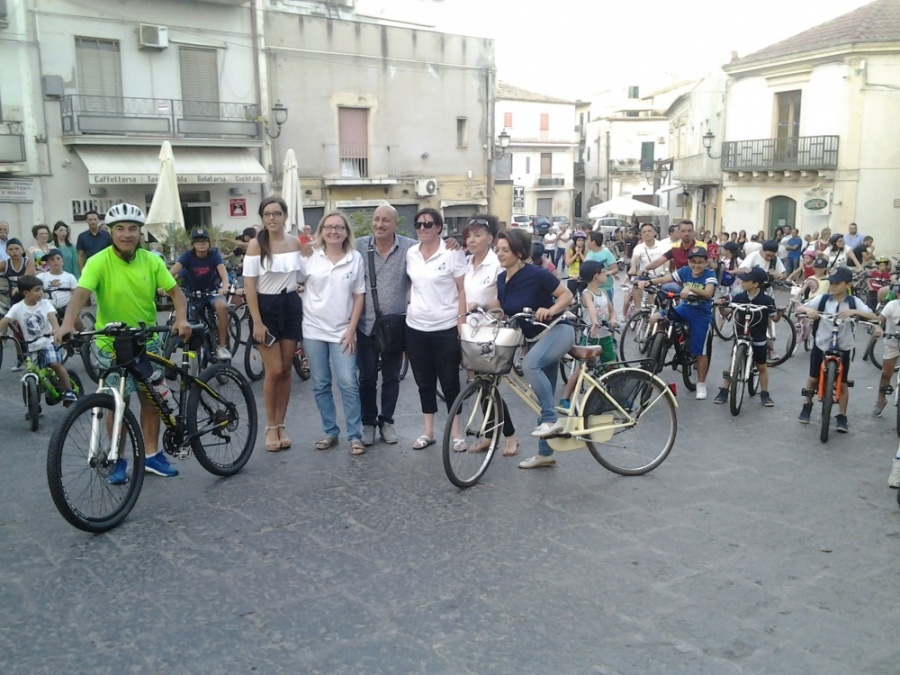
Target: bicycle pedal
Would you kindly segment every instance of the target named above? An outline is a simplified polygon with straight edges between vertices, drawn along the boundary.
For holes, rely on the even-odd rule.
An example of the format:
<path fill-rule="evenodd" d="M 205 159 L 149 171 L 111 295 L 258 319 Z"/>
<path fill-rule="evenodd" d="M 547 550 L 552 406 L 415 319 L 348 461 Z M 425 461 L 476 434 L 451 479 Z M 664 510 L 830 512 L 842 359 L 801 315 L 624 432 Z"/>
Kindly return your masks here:
<path fill-rule="evenodd" d="M 810 389 L 804 388 L 800 391 L 802 396 L 810 398 L 817 395 L 817 390 L 813 389 Z"/>
<path fill-rule="evenodd" d="M 849 380 L 845 382 L 845 385 L 848 387 L 854 387 L 855 383 L 854 382 Z"/>
<path fill-rule="evenodd" d="M 191 453 L 189 449 L 179 449 L 175 454 L 175 458 L 179 460 L 185 460 L 189 458 Z"/>
<path fill-rule="evenodd" d="M 730 370 L 727 370 L 723 371 L 723 377 L 725 377 L 727 379 L 731 379 L 731 372 Z"/>

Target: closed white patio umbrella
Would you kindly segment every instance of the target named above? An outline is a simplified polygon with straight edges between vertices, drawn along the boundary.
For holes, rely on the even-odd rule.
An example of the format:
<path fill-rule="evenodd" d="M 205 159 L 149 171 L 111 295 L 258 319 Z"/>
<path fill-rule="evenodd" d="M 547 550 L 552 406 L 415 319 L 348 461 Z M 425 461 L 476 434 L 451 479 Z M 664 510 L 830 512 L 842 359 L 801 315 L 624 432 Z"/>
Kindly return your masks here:
<path fill-rule="evenodd" d="M 170 231 L 177 227 L 183 230 L 185 226 L 179 191 L 174 157 L 170 143 L 166 141 L 162 144 L 159 156 L 160 162 L 160 173 L 149 211 L 146 217 L 145 229 L 161 242 L 165 242 Z"/>
<path fill-rule="evenodd" d="M 282 197 L 288 205 L 288 228 L 290 233 L 295 236 L 299 236 L 303 232 L 305 225 L 302 202 L 302 196 L 298 163 L 293 149 L 288 149 L 285 156 L 283 167 Z"/>

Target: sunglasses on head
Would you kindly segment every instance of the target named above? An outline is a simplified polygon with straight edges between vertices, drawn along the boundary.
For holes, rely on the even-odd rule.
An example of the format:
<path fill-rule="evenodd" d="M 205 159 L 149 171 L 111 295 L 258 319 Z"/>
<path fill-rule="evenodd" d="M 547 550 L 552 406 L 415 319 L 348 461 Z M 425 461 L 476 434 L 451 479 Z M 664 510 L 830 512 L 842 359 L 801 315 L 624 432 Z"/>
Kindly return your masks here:
<path fill-rule="evenodd" d="M 430 229 L 438 224 L 432 221 L 416 221 L 414 224 L 416 230 L 423 228 Z"/>
<path fill-rule="evenodd" d="M 483 219 L 472 219 L 466 224 L 469 225 L 479 225 L 484 226 L 489 228 L 490 224 L 487 220 Z"/>

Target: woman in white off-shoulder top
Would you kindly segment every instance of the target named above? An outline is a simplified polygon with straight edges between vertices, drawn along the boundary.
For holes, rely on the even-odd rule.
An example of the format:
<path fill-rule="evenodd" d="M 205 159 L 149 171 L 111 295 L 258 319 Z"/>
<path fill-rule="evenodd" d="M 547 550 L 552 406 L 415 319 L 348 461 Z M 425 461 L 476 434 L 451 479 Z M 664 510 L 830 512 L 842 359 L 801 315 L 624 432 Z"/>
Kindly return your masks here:
<path fill-rule="evenodd" d="M 258 343 L 265 367 L 264 398 L 267 420 L 265 434 L 266 451 L 274 452 L 290 448 L 291 440 L 285 433 L 284 420 L 291 392 L 291 372 L 293 355 L 302 336 L 302 304 L 297 292 L 297 273 L 301 268 L 299 239 L 285 234 L 285 225 L 288 213 L 286 202 L 278 196 L 263 199 L 258 210 L 263 226 L 257 237 L 249 242 L 243 266 L 246 302 L 250 310 L 253 339 Z"/>

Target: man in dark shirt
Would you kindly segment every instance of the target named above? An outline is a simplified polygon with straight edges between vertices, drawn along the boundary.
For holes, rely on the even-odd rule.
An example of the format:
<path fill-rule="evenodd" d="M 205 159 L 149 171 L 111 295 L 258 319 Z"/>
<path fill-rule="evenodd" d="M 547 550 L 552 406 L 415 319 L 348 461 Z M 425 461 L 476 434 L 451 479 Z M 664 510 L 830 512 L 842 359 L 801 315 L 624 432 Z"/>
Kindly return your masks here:
<path fill-rule="evenodd" d="M 79 270 L 83 269 L 87 259 L 111 245 L 112 241 L 110 235 L 107 231 L 101 230 L 99 226 L 100 222 L 99 214 L 95 211 L 90 211 L 85 215 L 89 230 L 81 233 L 77 238 L 76 247 L 78 259 Z"/>
<path fill-rule="evenodd" d="M 643 271 L 650 271 L 664 264 L 668 261 L 674 261 L 676 270 L 688 265 L 688 255 L 691 249 L 697 246 L 705 249 L 706 245 L 702 242 L 695 240 L 694 233 L 693 222 L 689 220 L 684 220 L 679 225 L 679 231 L 681 238 L 681 244 L 678 246 L 674 246 L 668 251 L 645 267 Z"/>
<path fill-rule="evenodd" d="M 871 236 L 866 236 L 860 244 L 852 248 L 854 254 L 858 262 L 862 265 L 864 265 L 874 259 L 874 255 L 870 249 L 872 248 L 874 241 Z M 846 244 L 846 236 L 845 238 L 845 246 Z"/>

